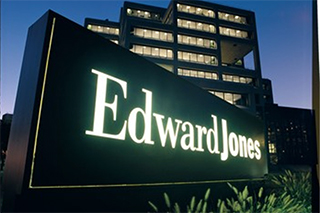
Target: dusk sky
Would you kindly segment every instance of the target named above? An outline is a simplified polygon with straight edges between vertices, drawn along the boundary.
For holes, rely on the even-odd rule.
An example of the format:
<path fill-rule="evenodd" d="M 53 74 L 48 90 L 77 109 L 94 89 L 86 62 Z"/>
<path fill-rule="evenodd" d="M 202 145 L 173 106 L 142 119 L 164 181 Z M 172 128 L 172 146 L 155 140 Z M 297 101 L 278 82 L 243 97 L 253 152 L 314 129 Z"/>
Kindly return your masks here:
<path fill-rule="evenodd" d="M 235 1 L 221 0 L 207 1 L 255 12 L 256 18 L 260 56 L 260 60 L 262 69 L 262 76 L 271 80 L 273 88 L 274 102 L 282 106 L 304 108 L 311 109 L 311 103 L 312 42 L 312 0 L 285 0 L 281 1 L 271 0 L 252 0 L 248 1 L 242 0 Z M 1 0 L 1 104 L 1 115 L 14 112 L 14 106 L 21 66 L 28 28 L 48 10 L 52 10 L 83 26 L 85 18 L 108 19 L 112 21 L 119 21 L 119 13 L 124 1 L 108 1 L 104 0 L 96 1 L 53 1 L 41 0 L 31 1 Z M 139 1 L 132 0 L 132 2 L 137 2 L 155 6 L 167 7 L 170 1 L 168 0 L 156 1 L 151 0 Z"/>

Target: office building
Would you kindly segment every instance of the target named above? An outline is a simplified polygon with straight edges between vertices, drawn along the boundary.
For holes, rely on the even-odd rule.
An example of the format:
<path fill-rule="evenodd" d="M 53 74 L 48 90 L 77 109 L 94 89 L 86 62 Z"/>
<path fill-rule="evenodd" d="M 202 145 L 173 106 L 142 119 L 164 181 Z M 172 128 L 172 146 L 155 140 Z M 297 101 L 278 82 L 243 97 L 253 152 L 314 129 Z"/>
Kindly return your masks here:
<path fill-rule="evenodd" d="M 259 55 L 258 40 L 254 13 L 250 11 L 239 9 L 203 1 L 190 1 L 172 0 L 167 8 L 163 8 L 129 2 L 125 2 L 120 12 L 120 21 L 116 22 L 86 18 L 85 27 L 126 48 L 146 58 L 173 73 L 182 77 L 230 103 L 235 105 L 249 112 L 261 115 L 266 97 L 272 102 L 272 93 L 264 94 Z"/>
<path fill-rule="evenodd" d="M 315 165 L 317 153 L 316 144 L 315 121 L 314 112 L 313 110 L 283 107 L 274 104 L 265 106 L 265 120 L 267 131 L 267 141 L 269 152 L 269 158 L 270 166 L 283 165 Z"/>
<path fill-rule="evenodd" d="M 13 115 L 11 114 L 5 114 L 2 116 L 2 120 L 0 120 L 0 140 L 0 149 L 1 153 L 0 168 L 1 172 L 3 170 L 5 163 L 5 161 L 7 150 L 9 138 L 11 126 Z"/>

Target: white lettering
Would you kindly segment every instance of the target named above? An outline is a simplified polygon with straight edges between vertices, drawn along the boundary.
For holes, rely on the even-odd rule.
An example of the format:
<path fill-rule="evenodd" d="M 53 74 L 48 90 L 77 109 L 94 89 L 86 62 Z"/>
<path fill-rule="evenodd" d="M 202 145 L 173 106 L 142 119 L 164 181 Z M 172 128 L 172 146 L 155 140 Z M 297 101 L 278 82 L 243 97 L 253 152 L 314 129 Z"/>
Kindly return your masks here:
<path fill-rule="evenodd" d="M 254 152 L 252 152 L 254 149 L 253 141 L 250 137 L 247 142 L 248 142 L 248 152 L 249 158 L 253 159 L 254 157 Z"/>
<path fill-rule="evenodd" d="M 224 161 L 228 159 L 228 136 L 227 125 L 227 121 L 223 119 L 222 120 L 222 127 L 223 143 L 223 153 L 221 153 L 221 160 Z"/>
<path fill-rule="evenodd" d="M 220 154 L 221 161 L 225 161 L 231 156 L 261 160 L 262 155 L 260 148 L 260 142 L 231 131 L 228 134 L 228 123 L 226 119 L 221 119 L 221 124 L 222 140 L 219 144 L 218 120 L 216 116 L 212 114 L 212 128 L 207 129 L 207 127 L 199 125 L 194 126 L 191 122 L 167 117 L 167 122 L 164 115 L 153 112 L 153 95 L 152 91 L 142 88 L 141 90 L 145 97 L 144 107 L 133 107 L 128 116 L 128 120 L 117 121 L 117 114 L 119 94 L 112 94 L 113 89 L 108 89 L 109 82 L 119 85 L 121 89 L 121 97 L 126 100 L 127 98 L 127 82 L 99 71 L 92 69 L 91 72 L 97 76 L 97 82 L 93 123 L 93 131 L 86 130 L 84 134 L 119 140 L 125 140 L 126 136 L 127 126 L 128 123 L 128 133 L 134 143 L 153 145 L 156 143 L 152 139 L 152 130 L 157 129 L 152 127 L 154 117 L 158 132 L 160 141 L 162 147 L 166 147 L 167 142 L 171 145 L 172 150 L 176 148 L 177 141 L 180 139 L 180 145 L 183 150 L 203 152 L 207 150 L 212 154 Z M 116 122 L 118 130 L 111 129 L 109 123 L 109 126 L 105 124 L 106 115 L 105 117 L 106 110 L 111 111 L 113 123 Z M 203 136 L 206 140 L 206 146 L 203 148 Z M 110 97 L 113 98 L 113 101 L 107 101 Z M 222 150 L 219 150 L 219 146 L 222 146 Z"/>
<path fill-rule="evenodd" d="M 121 140 L 125 140 L 126 129 L 126 125 L 127 121 L 125 121 L 121 130 L 118 134 L 104 133 L 104 121 L 105 109 L 106 107 L 110 108 L 113 114 L 113 121 L 116 121 L 117 115 L 117 109 L 118 95 L 114 95 L 114 101 L 111 103 L 106 103 L 105 100 L 107 92 L 107 81 L 110 80 L 117 83 L 121 86 L 123 93 L 124 98 L 127 99 L 127 83 L 122 80 L 106 74 L 93 69 L 92 68 L 92 72 L 98 76 L 97 81 L 96 95 L 95 106 L 94 117 L 93 130 L 91 131 L 88 130 L 84 133 L 91 135 Z"/>
<path fill-rule="evenodd" d="M 259 150 L 260 145 L 259 141 L 255 140 L 254 142 L 255 152 L 256 150 L 255 156 L 257 160 L 260 160 L 261 158 L 261 153 L 260 148 Z"/>
<path fill-rule="evenodd" d="M 132 110 L 129 115 L 128 122 L 128 130 L 131 137 L 134 142 L 139 143 L 145 142 L 147 144 L 154 144 L 154 141 L 151 140 L 151 129 L 152 115 L 151 117 L 152 109 L 152 92 L 142 88 L 142 93 L 143 91 L 146 95 L 145 106 L 145 111 L 143 111 L 143 109 L 137 107 Z M 144 132 L 143 136 L 139 139 L 137 138 L 136 134 L 137 114 L 137 113 L 141 113 L 144 119 Z"/>
<path fill-rule="evenodd" d="M 173 120 L 169 117 L 167 122 L 166 129 L 165 131 L 164 129 L 163 122 L 164 116 L 159 114 L 153 113 L 153 115 L 156 119 L 157 127 L 158 125 L 158 130 L 161 142 L 162 147 L 165 147 L 168 133 L 169 135 L 170 140 L 171 144 L 171 147 L 174 149 L 176 145 L 177 138 L 180 125 L 182 122 L 181 120 L 175 119 L 176 124 L 176 128 L 174 132 L 172 121 Z"/>
<path fill-rule="evenodd" d="M 247 140 L 245 136 L 243 136 L 239 135 L 240 152 L 240 157 L 244 157 L 246 158 L 248 157 L 247 150 Z"/>
<path fill-rule="evenodd" d="M 201 127 L 203 126 L 196 125 L 196 127 L 198 131 L 197 130 L 198 138 L 198 146 L 196 150 L 196 151 L 200 151 L 203 152 L 204 150 L 202 146 L 202 139 L 203 135 L 201 134 L 206 134 L 207 132 L 207 131 L 206 127 Z"/>
<path fill-rule="evenodd" d="M 182 149 L 187 150 L 189 149 L 193 151 L 197 148 L 194 147 L 194 129 L 193 125 L 189 122 L 184 122 L 181 128 L 184 133 L 187 129 L 187 125 L 189 128 L 189 134 L 184 134 L 181 139 L 181 145 Z M 187 144 L 187 139 L 189 142 L 189 144 Z"/>
<path fill-rule="evenodd" d="M 237 156 L 239 152 L 239 147 L 237 135 L 233 132 L 232 131 L 229 135 L 229 146 L 230 152 L 232 156 Z"/>
<path fill-rule="evenodd" d="M 221 152 L 217 149 L 219 148 L 218 139 L 217 121 L 217 117 L 213 115 L 210 116 L 213 118 L 213 128 L 211 128 L 207 131 L 207 135 L 206 139 L 208 151 L 213 154 L 218 154 Z M 211 141 L 211 135 L 213 135 L 214 143 L 214 147 L 212 150 Z"/>

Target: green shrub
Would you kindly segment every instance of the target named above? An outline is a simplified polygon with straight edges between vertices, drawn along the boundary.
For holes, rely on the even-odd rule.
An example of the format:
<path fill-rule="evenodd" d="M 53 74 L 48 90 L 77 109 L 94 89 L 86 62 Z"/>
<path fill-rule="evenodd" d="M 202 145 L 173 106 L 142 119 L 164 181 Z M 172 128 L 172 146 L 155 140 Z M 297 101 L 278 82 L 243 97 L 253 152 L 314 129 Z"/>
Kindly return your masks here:
<path fill-rule="evenodd" d="M 230 189 L 234 192 L 235 196 L 224 200 L 219 199 L 216 205 L 211 205 L 214 203 L 208 203 L 210 193 L 210 189 L 207 190 L 203 199 L 197 200 L 194 195 L 191 199 L 189 205 L 182 209 L 179 204 L 175 202 L 173 206 L 167 193 L 164 193 L 164 201 L 168 212 L 180 213 L 181 212 L 195 213 L 206 212 L 214 212 L 227 213 L 231 212 L 248 213 L 263 213 L 267 212 L 274 213 L 290 212 L 295 213 L 297 212 L 302 213 L 311 212 L 311 192 L 312 188 L 311 183 L 311 174 L 302 172 L 296 173 L 286 170 L 283 174 L 273 175 L 269 175 L 266 185 L 270 185 L 272 183 L 271 187 L 273 188 L 270 193 L 265 193 L 263 187 L 260 188 L 258 192 L 253 191 L 253 195 L 250 194 L 247 186 L 241 191 L 229 183 L 227 183 Z M 159 210 L 156 205 L 149 201 L 149 205 L 152 207 L 153 211 L 158 212 Z M 216 206 L 216 209 L 212 209 L 213 206 Z"/>
<path fill-rule="evenodd" d="M 226 201 L 218 200 L 217 211 L 221 213 L 224 212 L 233 212 L 250 213 L 271 212 L 269 213 L 294 212 L 292 213 L 301 212 L 306 212 L 303 204 L 295 199 L 285 192 L 278 196 L 274 193 L 267 195 L 263 196 L 263 187 L 261 187 L 258 193 L 258 196 L 253 196 L 249 195 L 247 185 L 242 192 L 230 184 L 228 183 L 229 187 L 233 190 L 236 196 L 236 199 L 232 198 L 231 199 L 227 198 Z"/>
<path fill-rule="evenodd" d="M 207 189 L 206 194 L 205 192 L 204 198 L 197 201 L 196 200 L 195 196 L 192 197 L 189 205 L 187 205 L 186 209 L 181 209 L 178 203 L 175 203 L 172 207 L 171 202 L 169 197 L 166 192 L 165 194 L 164 192 L 164 199 L 167 209 L 166 213 L 167 212 L 180 213 L 180 212 L 197 213 L 202 213 L 209 212 L 207 208 L 208 208 L 208 201 L 210 194 L 210 189 Z M 149 204 L 155 212 L 159 212 L 159 210 L 156 205 L 149 201 Z"/>
<path fill-rule="evenodd" d="M 312 206 L 311 207 L 312 198 L 312 194 L 311 173 L 309 172 L 291 172 L 290 170 L 286 170 L 285 169 L 284 174 L 279 174 L 277 175 L 273 174 L 269 175 L 270 182 L 274 184 L 276 189 L 276 193 L 283 194 L 281 193 L 286 193 L 292 197 L 293 199 L 297 200 L 301 203 L 302 203 L 305 208 L 304 212 L 311 212 Z"/>

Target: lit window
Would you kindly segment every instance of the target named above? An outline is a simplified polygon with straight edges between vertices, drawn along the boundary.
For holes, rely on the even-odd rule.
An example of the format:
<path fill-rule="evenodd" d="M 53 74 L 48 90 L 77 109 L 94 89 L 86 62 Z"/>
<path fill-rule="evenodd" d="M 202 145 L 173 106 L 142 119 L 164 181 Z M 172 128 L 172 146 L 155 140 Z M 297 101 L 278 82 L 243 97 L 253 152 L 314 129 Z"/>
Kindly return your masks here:
<path fill-rule="evenodd" d="M 136 36 L 151 39 L 165 41 L 171 42 L 173 41 L 173 37 L 172 33 L 170 33 L 159 31 L 146 29 L 138 28 L 134 28 L 133 34 Z"/>
<path fill-rule="evenodd" d="M 200 16 L 204 16 L 213 18 L 215 17 L 215 13 L 211 10 L 210 10 L 203 8 L 196 7 L 182 4 L 177 4 L 177 10 L 180 12 L 195 14 Z"/>
<path fill-rule="evenodd" d="M 173 66 L 172 65 L 164 64 L 156 64 L 170 72 L 173 72 Z"/>
<path fill-rule="evenodd" d="M 240 106 L 244 106 L 247 107 L 248 105 L 248 96 L 245 94 L 239 94 L 227 93 L 216 91 L 209 90 L 209 92 L 226 101 L 234 105 Z"/>
<path fill-rule="evenodd" d="M 250 84 L 254 81 L 251 80 L 253 79 L 248 77 L 247 78 L 235 75 L 232 75 L 222 74 L 222 77 L 223 81 L 233 82 L 237 83 Z"/>
<path fill-rule="evenodd" d="M 88 25 L 88 30 L 89 29 L 93 30 L 91 31 L 102 33 L 104 34 L 119 35 L 119 29 L 117 28 L 111 27 L 107 27 L 94 25 Z M 90 28 L 89 27 L 90 26 Z"/>
<path fill-rule="evenodd" d="M 111 41 L 117 44 L 118 44 L 118 40 L 109 40 Z"/>
<path fill-rule="evenodd" d="M 275 144 L 273 143 L 269 143 L 268 145 L 269 149 L 269 153 L 277 153 Z"/>
<path fill-rule="evenodd" d="M 234 37 L 243 38 L 248 38 L 248 32 L 240 30 L 237 30 L 229 28 L 223 27 L 219 27 L 220 33 L 220 34 Z"/>
<path fill-rule="evenodd" d="M 179 68 L 178 69 L 178 75 L 182 76 L 186 76 L 200 78 L 204 78 L 214 80 L 218 80 L 218 74 L 214 72 L 208 72 L 210 71 L 206 72 L 202 71 L 194 70 Z"/>
<path fill-rule="evenodd" d="M 216 66 L 218 65 L 218 62 L 215 56 L 212 56 L 200 54 L 186 52 L 178 51 L 178 59 L 184 61 L 196 63 L 203 64 L 211 65 Z"/>
<path fill-rule="evenodd" d="M 160 58 L 172 59 L 173 57 L 172 50 L 168 49 L 153 47 L 144 46 L 138 45 L 133 45 L 132 49 L 130 49 L 131 51 L 141 55 Z"/>
<path fill-rule="evenodd" d="M 239 23 L 243 24 L 247 24 L 246 18 L 238 15 L 235 15 L 223 12 L 218 12 L 218 15 L 219 19 L 225 20 L 227 21 Z"/>
<path fill-rule="evenodd" d="M 151 14 L 150 12 L 146 11 L 139 10 L 128 8 L 127 10 L 127 14 L 131 16 L 133 16 L 141 18 L 150 19 L 159 20 L 160 18 L 159 14 L 155 14 L 153 13 Z"/>
<path fill-rule="evenodd" d="M 214 33 L 216 32 L 216 29 L 214 25 L 210 25 L 205 23 L 198 22 L 187 20 L 181 19 L 177 19 L 178 27 L 186 28 L 195 30 L 207 32 Z"/>

